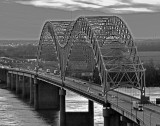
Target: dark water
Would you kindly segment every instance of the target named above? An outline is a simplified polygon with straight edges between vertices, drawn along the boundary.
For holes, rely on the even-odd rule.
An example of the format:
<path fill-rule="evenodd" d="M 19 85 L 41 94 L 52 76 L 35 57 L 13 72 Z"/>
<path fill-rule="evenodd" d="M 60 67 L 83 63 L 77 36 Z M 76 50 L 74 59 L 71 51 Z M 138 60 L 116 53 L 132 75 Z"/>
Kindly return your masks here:
<path fill-rule="evenodd" d="M 28 101 L 25 101 L 23 100 L 13 92 L 6 89 L 4 89 L 0 88 L 0 126 L 59 126 L 59 111 L 49 111 L 51 110 L 45 111 L 35 111 L 33 107 L 29 105 Z M 70 92 L 68 93 L 67 91 L 66 104 L 66 111 L 87 111 L 88 109 L 88 100 L 72 93 Z M 102 106 L 97 104 L 94 104 L 95 112 L 94 123 L 95 121 L 95 126 L 102 126 L 103 119 L 102 116 Z"/>

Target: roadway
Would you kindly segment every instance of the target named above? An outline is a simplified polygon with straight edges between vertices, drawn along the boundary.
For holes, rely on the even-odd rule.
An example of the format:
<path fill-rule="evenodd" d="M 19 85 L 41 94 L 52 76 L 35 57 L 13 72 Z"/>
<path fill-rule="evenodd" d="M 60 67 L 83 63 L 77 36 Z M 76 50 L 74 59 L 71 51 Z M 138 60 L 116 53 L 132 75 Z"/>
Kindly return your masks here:
<path fill-rule="evenodd" d="M 109 90 L 107 99 L 111 104 L 111 108 L 117 111 L 117 108 L 123 108 L 123 111 L 126 111 L 134 115 L 134 117 L 138 119 L 141 125 L 150 126 L 156 126 L 156 124 L 160 124 L 160 107 L 152 104 L 148 105 L 148 104 L 143 106 L 144 111 L 140 111 L 133 109 L 132 105 L 132 101 L 140 101 L 140 99 L 130 96 L 126 94 L 123 94 L 119 92 L 115 91 L 110 91 Z M 65 84 L 64 87 L 82 96 L 88 98 L 88 93 L 90 96 L 91 94 L 90 99 L 98 103 L 103 104 L 104 102 L 104 98 L 102 95 L 98 95 L 101 94 L 101 90 L 102 91 L 100 86 L 94 85 L 94 86 L 89 83 L 85 81 L 79 80 L 74 79 L 76 78 L 69 78 L 67 77 L 64 83 Z M 47 77 L 55 78 L 57 80 L 61 81 L 60 77 L 58 76 L 55 77 L 53 74 L 51 75 L 52 74 L 40 73 Z M 93 99 L 92 96 L 95 97 Z M 159 113 L 157 112 L 158 110 L 159 112 Z M 142 123 L 143 121 L 144 123 L 144 124 Z M 114 108 L 117 107 L 116 109 Z"/>
<path fill-rule="evenodd" d="M 127 96 L 122 94 L 120 93 L 118 93 L 118 97 L 117 98 L 117 94 L 116 92 L 111 92 L 108 94 L 115 95 L 116 97 L 112 98 L 114 97 L 110 98 L 110 97 L 108 98 L 111 103 L 116 105 L 120 107 L 122 107 L 127 111 L 131 111 L 129 112 L 133 114 L 138 118 L 136 119 L 141 119 L 144 123 L 147 126 L 156 126 L 156 124 L 160 124 L 160 113 L 154 111 L 156 111 L 156 110 L 160 111 L 160 107 L 158 106 L 152 105 L 148 105 L 148 104 L 143 106 L 143 109 L 145 110 L 141 111 L 140 111 L 133 109 L 132 105 L 132 101 L 137 101 L 137 98 L 131 97 L 128 96 L 128 99 L 127 97 Z M 127 102 L 127 99 L 129 100 Z"/>

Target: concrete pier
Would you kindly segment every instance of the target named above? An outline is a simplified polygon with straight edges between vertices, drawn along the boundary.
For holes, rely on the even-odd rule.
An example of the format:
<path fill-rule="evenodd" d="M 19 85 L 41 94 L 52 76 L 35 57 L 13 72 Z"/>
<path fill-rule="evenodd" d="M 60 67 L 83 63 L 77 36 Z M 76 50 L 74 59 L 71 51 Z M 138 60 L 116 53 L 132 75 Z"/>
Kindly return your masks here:
<path fill-rule="evenodd" d="M 29 80 L 30 86 L 30 104 L 33 104 L 34 102 L 34 85 L 33 78 L 32 77 L 28 78 L 31 80 Z"/>
<path fill-rule="evenodd" d="M 22 81 L 22 97 L 25 98 L 29 98 L 30 96 L 30 81 L 29 77 L 27 77 L 23 76 Z"/>
<path fill-rule="evenodd" d="M 55 86 L 50 84 L 45 84 L 47 83 L 39 80 L 38 80 L 34 82 L 37 82 L 35 83 L 34 84 L 34 105 L 36 110 L 39 109 L 54 109 L 59 110 L 60 102 L 59 92 L 59 88 Z"/>
<path fill-rule="evenodd" d="M 22 75 L 18 75 L 18 83 L 16 88 L 18 89 L 16 89 L 18 94 L 22 94 L 23 81 L 23 76 Z"/>
<path fill-rule="evenodd" d="M 110 125 L 111 126 L 120 126 L 120 114 L 119 114 L 113 110 L 111 112 Z"/>
<path fill-rule="evenodd" d="M 94 106 L 93 101 L 90 101 L 89 99 L 88 106 L 88 111 L 86 112 L 66 112 L 66 102 L 65 104 L 66 89 L 65 91 L 62 87 L 59 91 L 60 99 L 60 126 L 94 126 Z"/>
<path fill-rule="evenodd" d="M 7 88 L 10 88 L 11 86 L 11 76 L 8 72 L 7 74 Z"/>
<path fill-rule="evenodd" d="M 110 108 L 109 108 L 105 106 L 103 106 L 103 112 L 104 122 L 104 126 L 110 126 Z"/>
<path fill-rule="evenodd" d="M 20 78 L 20 77 L 17 73 L 16 78 L 16 93 L 19 94 L 21 93 L 20 84 L 19 80 Z"/>
<path fill-rule="evenodd" d="M 13 90 L 16 91 L 16 75 L 18 74 L 13 74 Z"/>
<path fill-rule="evenodd" d="M 65 90 L 61 88 L 59 91 L 60 99 L 60 126 L 66 126 L 66 112 L 65 114 L 66 110 L 65 101 L 66 90 Z"/>
<path fill-rule="evenodd" d="M 11 73 L 11 89 L 12 91 L 14 86 L 13 77 L 13 73 Z"/>
<path fill-rule="evenodd" d="M 94 102 L 89 100 L 88 103 L 88 108 L 89 114 L 88 112 L 89 116 L 88 114 L 89 118 L 89 122 L 90 126 L 94 126 Z"/>
<path fill-rule="evenodd" d="M 30 77 L 25 77 L 25 83 L 26 95 L 25 97 L 29 99 L 30 97 Z"/>
<path fill-rule="evenodd" d="M 39 104 L 38 97 L 38 93 L 39 95 L 38 90 L 38 82 L 36 77 L 34 77 L 34 106 L 35 110 L 38 110 L 39 108 L 38 104 L 39 106 L 38 102 Z"/>
<path fill-rule="evenodd" d="M 25 80 L 25 76 L 23 74 L 22 85 L 22 98 L 26 98 L 26 91 Z"/>

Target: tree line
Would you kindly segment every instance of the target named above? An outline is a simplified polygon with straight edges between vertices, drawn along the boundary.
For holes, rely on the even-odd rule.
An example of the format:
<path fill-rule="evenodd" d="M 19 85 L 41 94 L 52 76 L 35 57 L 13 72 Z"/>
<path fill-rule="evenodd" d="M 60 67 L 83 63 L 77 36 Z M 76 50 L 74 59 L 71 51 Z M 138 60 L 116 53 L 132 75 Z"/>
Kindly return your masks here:
<path fill-rule="evenodd" d="M 154 60 L 150 60 L 150 62 L 149 63 L 145 63 L 144 66 L 145 70 L 146 68 L 145 77 L 146 83 L 146 87 L 160 87 L 160 65 L 155 65 L 153 61 Z"/>
<path fill-rule="evenodd" d="M 33 44 L 27 44 L 29 45 L 24 45 L 12 47 L 13 46 L 8 46 L 2 49 L 2 46 L 0 49 L 0 57 L 8 57 L 18 59 L 36 59 L 37 51 L 37 46 L 31 45 Z M 155 87 L 160 86 L 160 65 L 155 65 L 153 61 L 154 60 L 150 60 L 150 62 L 144 64 L 144 68 L 146 69 L 146 75 L 145 73 L 146 79 L 146 86 L 149 87 Z M 95 70 L 94 71 L 93 77 L 94 79 L 93 81 L 96 83 L 101 83 L 97 69 Z"/>
<path fill-rule="evenodd" d="M 27 44 L 29 45 L 14 46 L 15 47 L 9 46 L 3 47 L 3 48 L 1 47 L 0 53 L 0 57 L 7 57 L 14 58 L 18 59 L 16 58 L 23 59 L 35 59 L 36 57 L 37 50 L 37 46 L 31 45 L 33 44 Z"/>

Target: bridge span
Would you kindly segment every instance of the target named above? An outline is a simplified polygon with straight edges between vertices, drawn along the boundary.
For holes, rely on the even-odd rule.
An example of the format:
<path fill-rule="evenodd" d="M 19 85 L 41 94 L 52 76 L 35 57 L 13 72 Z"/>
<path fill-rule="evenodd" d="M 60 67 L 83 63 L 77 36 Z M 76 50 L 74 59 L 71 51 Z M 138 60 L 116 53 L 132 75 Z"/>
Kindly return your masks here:
<path fill-rule="evenodd" d="M 76 125 L 81 124 L 89 126 L 94 125 L 94 107 L 93 103 L 96 102 L 99 104 L 103 105 L 103 109 L 104 125 L 107 126 L 146 126 L 155 126 L 160 123 L 160 107 L 152 104 L 143 104 L 143 111 L 139 111 L 134 109 L 132 105 L 132 101 L 141 101 L 141 99 L 135 98 L 131 96 L 118 92 L 114 90 L 108 91 L 107 96 L 103 96 L 100 86 L 92 83 L 93 82 L 88 82 L 81 80 L 76 81 L 75 79 L 67 77 L 63 83 L 59 75 L 54 75 L 50 73 L 40 73 L 36 74 L 36 72 L 23 69 L 11 68 L 1 68 L 0 70 L 6 78 L 7 87 L 12 90 L 15 90 L 17 94 L 21 94 L 23 98 L 29 98 L 31 104 L 33 104 L 36 110 L 41 109 L 56 109 L 60 110 L 60 117 L 62 122 L 63 122 L 62 126 Z M 66 90 L 74 92 L 88 99 L 89 101 L 88 112 L 75 112 L 71 113 L 65 112 L 65 94 Z M 74 118 L 76 122 L 69 122 L 69 120 L 74 120 Z M 107 99 L 107 104 L 106 102 Z"/>
<path fill-rule="evenodd" d="M 79 125 L 94 126 L 94 107 L 93 103 L 96 102 L 102 105 L 103 107 L 104 126 L 138 126 L 136 125 L 145 126 L 155 126 L 160 123 L 160 108 L 151 104 L 147 107 L 145 103 L 150 103 L 145 95 L 145 70 L 138 54 L 137 49 L 131 34 L 127 26 L 122 19 L 116 16 L 88 16 L 86 17 L 80 17 L 74 21 L 48 21 L 43 26 L 37 51 L 37 58 L 36 62 L 25 63 L 25 62 L 20 63 L 12 62 L 11 67 L 1 67 L 0 70 L 1 75 L 0 79 L 6 82 L 8 87 L 25 97 L 29 97 L 32 104 L 34 104 L 35 109 L 56 109 L 60 110 L 60 126 L 75 126 Z M 89 103 L 88 112 L 80 113 L 67 113 L 65 110 L 65 98 L 66 90 L 74 92 L 88 99 Z M 121 87 L 132 87 L 138 89 L 141 95 L 140 99 L 132 97 L 123 93 L 118 92 L 115 89 Z M 139 102 L 139 104 L 143 105 L 143 111 L 140 111 L 133 109 L 132 100 Z"/>

